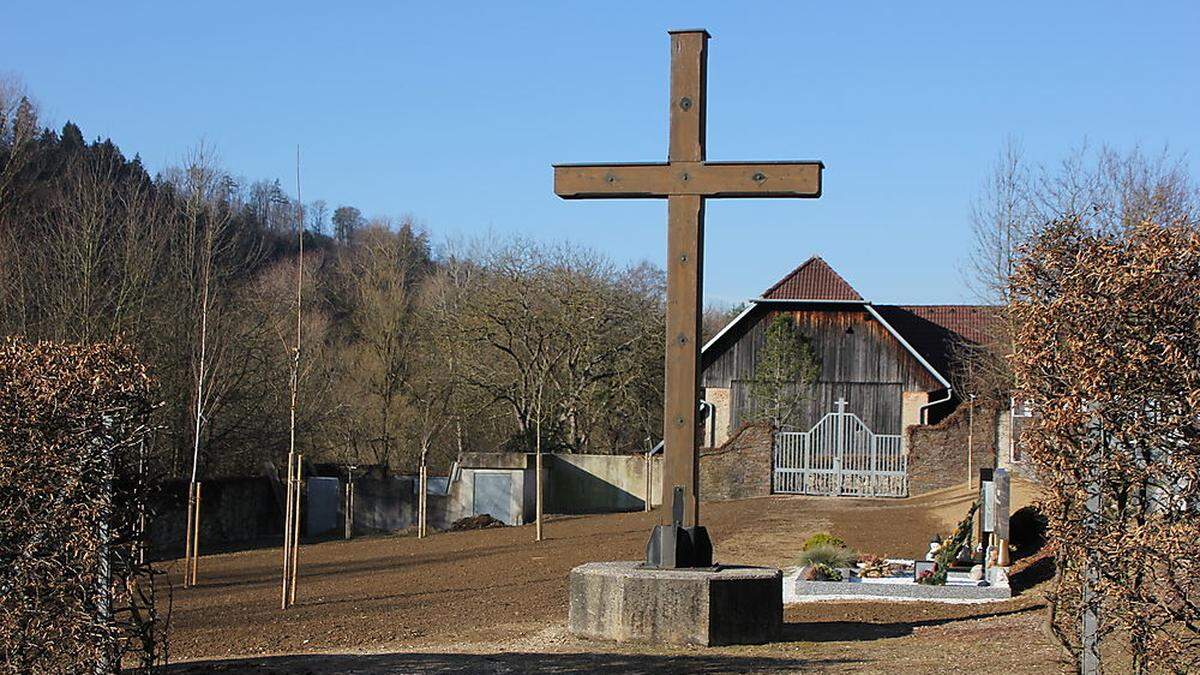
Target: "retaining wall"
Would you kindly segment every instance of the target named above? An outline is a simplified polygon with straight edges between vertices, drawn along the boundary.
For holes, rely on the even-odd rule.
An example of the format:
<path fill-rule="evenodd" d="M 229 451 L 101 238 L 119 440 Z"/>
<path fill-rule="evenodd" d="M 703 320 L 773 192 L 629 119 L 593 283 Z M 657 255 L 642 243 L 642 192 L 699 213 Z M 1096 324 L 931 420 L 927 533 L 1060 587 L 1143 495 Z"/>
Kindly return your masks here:
<path fill-rule="evenodd" d="M 720 501 L 770 495 L 772 491 L 773 463 L 773 433 L 769 424 L 747 424 L 739 428 L 729 440 L 717 448 L 701 449 L 699 458 L 700 470 L 700 496 L 702 500 Z"/>
<path fill-rule="evenodd" d="M 974 439 L 971 452 L 971 472 L 977 477 L 979 468 L 995 468 L 997 442 L 998 410 L 976 405 L 972 433 L 968 405 L 960 405 L 954 412 L 936 424 L 924 426 L 911 426 L 906 430 L 908 453 L 908 491 L 911 496 L 965 483 L 967 479 L 968 461 L 968 435 Z"/>
<path fill-rule="evenodd" d="M 543 458 L 546 473 L 544 489 L 544 508 L 547 512 L 559 514 L 580 514 L 643 510 L 645 505 L 647 463 L 643 455 L 553 454 Z M 661 469 L 662 457 L 660 453 L 653 458 L 650 466 L 651 478 L 650 483 L 652 504 L 661 503 Z"/>
<path fill-rule="evenodd" d="M 266 538 L 282 536 L 282 516 L 271 480 L 264 477 L 220 478 L 202 482 L 201 493 L 200 543 L 202 552 Z M 187 503 L 188 482 L 172 481 L 163 486 L 162 499 L 153 509 L 155 515 L 148 526 L 151 549 L 160 554 L 172 554 L 183 550 Z"/>

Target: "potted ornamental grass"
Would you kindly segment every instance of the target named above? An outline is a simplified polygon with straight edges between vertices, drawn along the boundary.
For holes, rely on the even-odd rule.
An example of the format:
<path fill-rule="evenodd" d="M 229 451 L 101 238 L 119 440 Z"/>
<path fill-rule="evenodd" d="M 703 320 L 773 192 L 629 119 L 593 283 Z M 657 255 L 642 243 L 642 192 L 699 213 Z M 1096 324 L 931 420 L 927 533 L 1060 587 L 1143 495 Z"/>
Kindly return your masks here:
<path fill-rule="evenodd" d="M 807 581 L 850 581 L 858 558 L 857 554 L 845 545 L 843 539 L 827 533 L 819 533 L 807 539 L 798 560 L 800 567 L 800 578 Z"/>

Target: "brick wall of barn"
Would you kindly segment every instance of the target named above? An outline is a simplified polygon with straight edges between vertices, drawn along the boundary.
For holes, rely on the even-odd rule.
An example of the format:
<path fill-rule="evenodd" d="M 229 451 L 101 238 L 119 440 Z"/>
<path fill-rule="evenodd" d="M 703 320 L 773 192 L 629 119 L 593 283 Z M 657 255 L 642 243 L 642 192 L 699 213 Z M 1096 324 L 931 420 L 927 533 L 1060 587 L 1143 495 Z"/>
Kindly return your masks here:
<path fill-rule="evenodd" d="M 719 447 L 702 449 L 699 458 L 700 499 L 717 501 L 771 495 L 773 469 L 772 462 L 773 435 L 769 424 L 749 424 L 743 426 Z"/>
<path fill-rule="evenodd" d="M 968 435 L 973 436 L 971 471 L 976 477 L 979 468 L 995 468 L 999 411 L 992 407 L 976 405 L 972 434 L 968 405 L 960 405 L 952 414 L 936 424 L 924 426 L 910 426 L 905 431 L 908 450 L 908 480 L 910 496 L 966 483 L 968 464 Z"/>

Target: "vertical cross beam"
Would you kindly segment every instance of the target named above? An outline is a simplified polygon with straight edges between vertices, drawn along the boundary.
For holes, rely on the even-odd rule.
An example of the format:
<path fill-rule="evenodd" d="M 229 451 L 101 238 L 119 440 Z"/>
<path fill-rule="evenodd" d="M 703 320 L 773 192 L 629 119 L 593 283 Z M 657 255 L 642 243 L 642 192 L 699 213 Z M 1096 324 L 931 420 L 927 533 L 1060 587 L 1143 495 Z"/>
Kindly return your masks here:
<path fill-rule="evenodd" d="M 683 487 L 683 527 L 691 527 L 699 523 L 698 477 L 700 358 L 700 323 L 702 308 L 704 197 L 697 195 L 673 195 L 668 198 L 668 232 L 665 390 L 664 394 L 665 450 L 662 493 L 665 499 L 679 487 Z M 692 170 L 691 164 L 705 161 L 705 92 L 708 33 L 703 31 L 671 32 L 670 122 L 669 159 L 671 171 L 680 172 L 681 178 Z M 672 509 L 661 509 L 661 524 L 672 525 Z"/>

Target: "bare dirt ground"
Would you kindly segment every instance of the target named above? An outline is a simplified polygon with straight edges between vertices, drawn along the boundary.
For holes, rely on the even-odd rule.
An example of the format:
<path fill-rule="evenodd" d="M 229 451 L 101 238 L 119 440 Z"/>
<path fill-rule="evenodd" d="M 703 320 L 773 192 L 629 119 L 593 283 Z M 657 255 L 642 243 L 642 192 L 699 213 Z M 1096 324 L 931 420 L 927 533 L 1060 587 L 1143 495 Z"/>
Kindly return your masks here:
<path fill-rule="evenodd" d="M 858 672 L 922 673 L 967 667 L 974 672 L 1055 672 L 1057 653 L 1040 628 L 1043 603 L 1039 587 L 1030 588 L 1009 602 L 974 605 L 943 605 L 928 603 L 822 603 L 787 606 L 783 640 L 769 645 L 725 648 L 670 648 L 579 641 L 566 634 L 567 572 L 578 563 L 599 560 L 639 559 L 655 514 L 635 513 L 555 518 L 546 525 L 547 540 L 534 544 L 532 526 L 437 534 L 423 540 L 408 536 L 383 536 L 303 546 L 297 606 L 280 611 L 280 549 L 266 549 L 201 558 L 199 587 L 181 589 L 177 566 L 172 566 L 171 649 L 173 672 L 304 673 L 483 672 Z M 804 538 L 818 530 L 840 534 L 858 551 L 910 558 L 922 554 L 931 532 L 948 530 L 970 503 L 966 491 L 949 491 L 917 499 L 885 501 L 776 497 L 706 504 L 703 511 L 721 562 L 791 566 Z M 1041 566 L 1035 566 L 1016 580 L 1029 586 Z"/>

